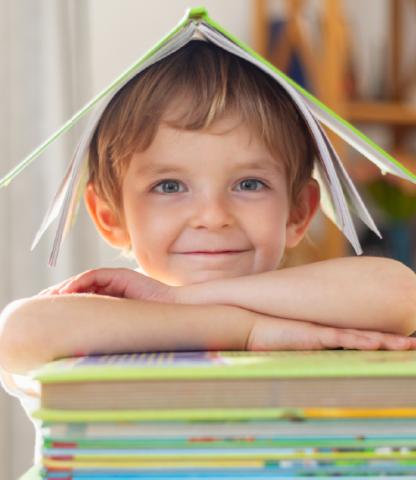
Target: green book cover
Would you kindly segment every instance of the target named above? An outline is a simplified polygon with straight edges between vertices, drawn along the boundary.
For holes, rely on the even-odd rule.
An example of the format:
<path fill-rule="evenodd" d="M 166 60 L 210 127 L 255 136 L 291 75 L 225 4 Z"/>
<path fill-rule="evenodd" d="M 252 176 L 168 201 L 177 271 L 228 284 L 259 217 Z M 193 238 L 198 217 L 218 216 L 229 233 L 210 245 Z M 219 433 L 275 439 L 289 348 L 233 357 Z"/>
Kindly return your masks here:
<path fill-rule="evenodd" d="M 118 380 L 145 380 L 154 379 L 177 380 L 181 379 L 296 378 L 353 377 L 385 377 L 416 376 L 416 351 L 353 351 L 325 350 L 323 351 L 295 351 L 253 352 L 240 351 L 218 352 L 214 351 L 138 353 L 79 357 L 57 360 L 42 367 L 34 373 L 34 378 L 44 384 L 52 383 Z"/>
<path fill-rule="evenodd" d="M 33 372 L 33 377 L 43 385 L 42 407 L 32 416 L 47 421 L 88 422 L 111 421 L 211 421 L 253 419 L 328 418 L 371 416 L 392 417 L 416 417 L 416 409 L 412 408 L 411 399 L 403 397 L 405 388 L 416 376 L 416 351 L 347 351 L 327 350 L 323 351 L 253 352 L 238 351 L 220 352 L 163 352 L 89 356 L 56 360 Z M 111 383 L 112 398 L 119 397 L 123 405 L 109 411 L 107 399 L 93 389 L 96 382 L 103 388 L 107 381 Z M 171 402 L 165 403 L 163 396 L 154 401 L 150 390 L 158 382 L 166 382 L 166 391 L 173 395 Z M 344 401 L 345 379 L 352 390 L 358 381 L 363 389 L 362 395 L 353 394 L 354 401 Z M 50 387 L 65 388 L 64 400 L 50 400 Z M 132 381 L 137 382 L 136 392 L 126 403 L 124 387 Z M 175 383 L 190 382 L 187 398 L 181 398 Z M 231 386 L 223 382 L 232 382 L 240 393 L 237 401 L 232 401 L 228 393 Z M 216 388 L 212 383 L 222 383 L 222 397 L 208 402 Z M 263 382 L 280 382 L 275 397 Z M 247 393 L 254 382 L 261 406 Z M 191 401 L 196 391 L 206 387 L 206 398 Z M 372 391 L 385 387 L 385 396 L 381 397 Z M 200 387 L 195 387 L 195 382 L 200 382 Z M 317 398 L 312 399 L 306 391 Z M 96 400 L 91 403 L 92 395 Z"/>
<path fill-rule="evenodd" d="M 321 125 L 327 126 L 380 168 L 383 172 L 393 174 L 416 184 L 416 176 L 363 134 L 240 40 L 231 34 L 211 18 L 204 7 L 188 9 L 184 18 L 153 47 L 88 103 L 49 138 L 38 147 L 0 181 L 0 187 L 6 185 L 60 136 L 69 129 L 94 108 L 97 107 L 82 138 L 79 143 L 67 172 L 38 231 L 33 244 L 35 246 L 52 221 L 58 216 L 59 220 L 52 251 L 49 261 L 50 265 L 55 265 L 63 239 L 75 219 L 82 190 L 85 186 L 86 174 L 86 153 L 100 116 L 111 99 L 128 81 L 143 70 L 195 39 L 210 42 L 234 55 L 250 62 L 269 75 L 287 92 L 303 117 L 316 146 L 317 153 L 316 170 L 315 174 L 322 190 L 321 203 L 323 211 L 340 229 L 351 243 L 357 254 L 361 254 L 362 250 L 350 212 L 350 207 L 371 230 L 380 236 L 377 227 Z"/>
<path fill-rule="evenodd" d="M 61 410 L 41 408 L 32 413 L 32 417 L 41 421 L 53 423 L 58 422 L 73 423 L 130 422 L 183 422 L 187 423 L 198 422 L 236 422 L 257 420 L 262 421 L 304 421 L 310 419 L 317 419 L 327 421 L 357 419 L 377 419 L 392 420 L 396 419 L 413 421 L 416 417 L 416 408 L 392 408 L 388 409 L 360 408 L 353 409 L 337 408 L 285 408 L 268 408 L 220 409 L 216 408 L 206 409 L 150 410 L 102 410 L 98 411 L 84 410 Z"/>
<path fill-rule="evenodd" d="M 303 409 L 287 408 L 266 408 L 222 409 L 215 408 L 207 409 L 147 410 L 97 410 L 93 411 L 89 410 L 61 410 L 46 408 L 40 408 L 32 413 L 32 417 L 47 422 L 55 422 L 76 423 L 85 422 L 89 423 L 112 422 L 187 422 L 198 422 L 247 421 L 256 419 L 258 420 L 303 419 L 308 418 L 314 414 L 329 414 L 329 409 L 325 412 L 310 412 Z"/>

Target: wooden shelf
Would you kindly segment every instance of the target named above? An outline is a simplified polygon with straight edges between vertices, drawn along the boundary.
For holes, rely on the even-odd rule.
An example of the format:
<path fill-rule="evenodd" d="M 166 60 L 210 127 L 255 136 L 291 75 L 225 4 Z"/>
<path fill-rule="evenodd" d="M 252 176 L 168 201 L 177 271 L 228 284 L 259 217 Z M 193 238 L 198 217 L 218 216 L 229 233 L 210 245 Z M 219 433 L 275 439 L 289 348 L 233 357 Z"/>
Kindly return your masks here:
<path fill-rule="evenodd" d="M 343 107 L 343 111 L 347 119 L 352 122 L 377 123 L 391 125 L 399 125 L 416 126 L 416 106 L 410 106 L 395 102 L 348 102 Z"/>
<path fill-rule="evenodd" d="M 341 0 L 321 0 L 319 49 L 314 50 L 307 34 L 308 30 L 301 28 L 304 7 L 312 0 L 285 0 L 285 28 L 280 34 L 278 43 L 268 51 L 267 47 L 270 33 L 269 4 L 273 0 L 252 0 L 254 8 L 252 17 L 254 21 L 253 28 L 254 47 L 263 56 L 270 54 L 269 60 L 283 71 L 288 69 L 291 55 L 296 52 L 319 99 L 352 124 L 371 124 L 388 127 L 392 143 L 386 148 L 396 159 L 412 172 L 416 172 L 416 159 L 414 153 L 409 151 L 406 140 L 409 134 L 409 127 L 416 127 L 416 105 L 405 104 L 409 89 L 416 81 L 416 75 L 404 79 L 402 73 L 403 55 L 403 4 L 405 0 L 390 0 L 385 7 L 389 9 L 389 19 L 388 30 L 390 46 L 385 73 L 389 92 L 386 100 L 351 101 L 348 97 L 351 85 L 350 70 L 353 53 L 351 38 L 346 19 L 341 6 Z M 298 258 L 294 264 L 305 263 L 305 257 L 310 261 L 343 256 L 347 253 L 346 240 L 337 228 L 323 216 L 323 235 L 318 247 L 320 258 L 303 244 L 297 249 Z M 355 162 L 352 157 L 348 167 L 353 179 L 363 184 L 381 177 L 380 169 L 370 162 Z M 416 185 L 393 175 L 386 175 L 386 180 L 396 185 L 407 194 L 416 196 Z M 332 135 L 331 139 L 340 156 L 347 158 L 346 144 L 337 135 Z M 412 72 L 415 72 L 416 61 L 410 60 Z"/>

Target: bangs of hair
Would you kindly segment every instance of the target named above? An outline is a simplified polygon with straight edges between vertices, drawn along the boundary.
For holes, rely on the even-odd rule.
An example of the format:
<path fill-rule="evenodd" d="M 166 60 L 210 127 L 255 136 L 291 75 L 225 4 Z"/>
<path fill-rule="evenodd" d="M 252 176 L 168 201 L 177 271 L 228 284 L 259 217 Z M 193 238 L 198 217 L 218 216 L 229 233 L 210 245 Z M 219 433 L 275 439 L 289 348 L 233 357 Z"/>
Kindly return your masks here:
<path fill-rule="evenodd" d="M 121 181 L 132 155 L 145 150 L 151 145 L 161 121 L 176 129 L 193 130 L 208 129 L 218 120 L 229 114 L 235 115 L 247 126 L 251 133 L 259 138 L 276 160 L 282 164 L 287 180 L 290 199 L 294 202 L 303 183 L 311 176 L 313 167 L 313 145 L 306 124 L 286 92 L 268 75 L 250 63 L 211 44 L 203 41 L 192 41 L 184 47 L 140 73 L 131 80 L 115 95 L 102 115 L 90 145 L 89 159 L 90 179 L 99 194 L 117 210 L 120 206 Z"/>

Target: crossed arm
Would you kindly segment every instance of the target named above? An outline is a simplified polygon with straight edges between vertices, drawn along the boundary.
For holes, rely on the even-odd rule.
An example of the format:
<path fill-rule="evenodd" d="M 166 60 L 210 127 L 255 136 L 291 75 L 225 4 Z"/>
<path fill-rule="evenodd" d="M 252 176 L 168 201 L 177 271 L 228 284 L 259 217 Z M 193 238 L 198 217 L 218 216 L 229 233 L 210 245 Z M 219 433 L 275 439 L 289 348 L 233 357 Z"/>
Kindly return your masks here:
<path fill-rule="evenodd" d="M 361 258 L 340 259 L 243 277 L 217 280 L 181 287 L 170 287 L 131 270 L 121 269 L 100 269 L 84 273 L 48 290 L 42 295 L 13 302 L 2 312 L 0 327 L 0 368 L 16 373 L 25 373 L 52 359 L 79 354 L 166 350 L 281 350 L 334 348 L 379 349 L 401 349 L 416 348 L 416 339 L 404 338 L 416 329 L 416 287 L 415 274 L 397 262 L 381 259 Z"/>
<path fill-rule="evenodd" d="M 180 287 L 178 293 L 181 303 L 218 303 L 238 306 L 269 315 L 318 323 L 335 327 L 365 329 L 409 335 L 416 331 L 416 274 L 399 262 L 381 257 L 345 257 L 274 271 L 270 271 L 255 275 L 233 278 L 226 278 L 209 282 Z"/>
<path fill-rule="evenodd" d="M 323 261 L 285 269 L 238 277 L 220 279 L 178 287 L 172 287 L 128 269 L 102 269 L 86 272 L 46 291 L 51 294 L 90 292 L 113 296 L 179 304 L 211 304 L 232 305 L 273 317 L 305 321 L 338 328 L 348 328 L 367 329 L 382 332 L 409 335 L 416 330 L 416 273 L 399 262 L 381 257 L 348 257 Z"/>
<path fill-rule="evenodd" d="M 0 330 L 0 368 L 13 373 L 25 373 L 54 359 L 64 357 L 98 353 L 117 353 L 139 351 L 210 350 L 244 349 L 253 322 L 251 313 L 234 307 L 209 305 L 202 306 L 184 305 L 174 305 L 88 294 L 54 296 L 38 296 L 12 302 L 2 313 L 2 320 Z"/>

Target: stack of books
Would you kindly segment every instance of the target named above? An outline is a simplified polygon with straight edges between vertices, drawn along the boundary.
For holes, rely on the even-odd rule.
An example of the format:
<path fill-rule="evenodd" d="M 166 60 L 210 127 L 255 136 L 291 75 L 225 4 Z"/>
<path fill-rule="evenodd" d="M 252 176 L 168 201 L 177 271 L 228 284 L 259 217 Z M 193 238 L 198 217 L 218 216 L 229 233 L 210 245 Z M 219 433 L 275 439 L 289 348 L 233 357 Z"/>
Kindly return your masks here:
<path fill-rule="evenodd" d="M 401 477 L 416 478 L 416 351 L 396 352 L 335 351 L 306 352 L 180 352 L 90 356 L 58 360 L 47 365 L 34 374 L 42 385 L 41 407 L 33 416 L 41 420 L 43 464 L 37 478 L 69 480 L 148 479 L 244 479 L 313 477 L 336 478 Z"/>

